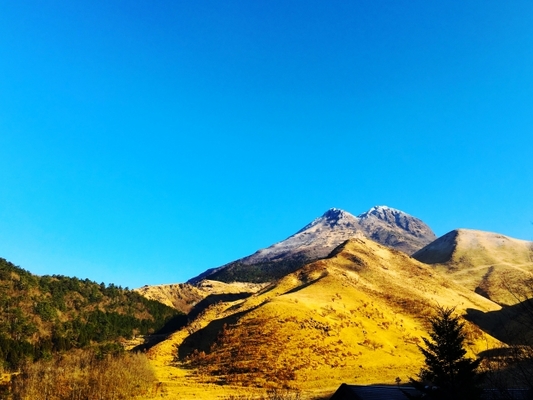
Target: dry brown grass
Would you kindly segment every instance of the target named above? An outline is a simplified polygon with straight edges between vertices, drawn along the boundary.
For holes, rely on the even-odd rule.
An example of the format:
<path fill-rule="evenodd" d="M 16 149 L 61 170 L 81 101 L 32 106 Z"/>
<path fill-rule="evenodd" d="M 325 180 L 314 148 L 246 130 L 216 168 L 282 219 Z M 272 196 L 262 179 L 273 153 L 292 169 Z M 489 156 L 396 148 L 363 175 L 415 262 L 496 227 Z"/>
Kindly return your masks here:
<path fill-rule="evenodd" d="M 495 233 L 462 229 L 450 233 L 439 239 L 425 249 L 414 255 L 423 261 L 433 265 L 435 269 L 445 276 L 449 277 L 456 283 L 480 294 L 500 304 L 512 305 L 517 302 L 510 292 L 507 286 L 519 285 L 522 280 L 533 273 L 533 242 L 515 239 Z M 447 257 L 441 257 L 444 252 Z"/>
<path fill-rule="evenodd" d="M 369 240 L 359 239 L 349 242 L 332 257 L 308 265 L 248 298 L 231 302 L 214 304 L 197 317 L 189 327 L 174 334 L 150 350 L 149 357 L 168 398 L 190 398 L 221 399 L 230 396 L 263 397 L 267 390 L 297 390 L 302 399 L 329 395 L 343 382 L 363 384 L 378 383 L 395 384 L 397 377 L 403 381 L 417 373 L 423 361 L 417 346 L 422 336 L 426 336 L 425 318 L 436 306 L 455 307 L 460 313 L 470 308 L 486 312 L 497 310 L 499 306 L 480 296 L 445 279 L 431 268 L 399 252 L 391 250 Z M 467 323 L 472 354 L 496 345 L 497 341 Z"/>
<path fill-rule="evenodd" d="M 228 294 L 254 293 L 262 288 L 265 284 L 241 283 L 227 283 L 205 280 L 198 285 L 186 284 L 188 283 L 145 286 L 134 290 L 148 299 L 155 300 L 185 313 L 189 313 L 195 305 L 207 297 L 213 295 Z"/>
<path fill-rule="evenodd" d="M 112 400 L 133 399 L 141 396 L 145 398 L 152 397 L 156 390 L 154 373 L 145 356 L 141 354 L 128 353 L 114 356 L 97 357 L 94 352 L 87 350 L 79 350 L 56 356 L 52 359 L 26 364 L 19 373 L 13 377 L 12 391 L 13 399 L 18 400 L 99 400 L 103 399 Z"/>

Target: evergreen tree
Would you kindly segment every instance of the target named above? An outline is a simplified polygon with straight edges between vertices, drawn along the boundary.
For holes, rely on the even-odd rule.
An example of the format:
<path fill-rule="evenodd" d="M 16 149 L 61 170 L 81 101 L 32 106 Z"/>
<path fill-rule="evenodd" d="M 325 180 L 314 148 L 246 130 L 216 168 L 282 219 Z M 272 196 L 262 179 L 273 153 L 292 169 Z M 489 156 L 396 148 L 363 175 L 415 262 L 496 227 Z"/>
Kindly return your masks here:
<path fill-rule="evenodd" d="M 463 330 L 464 324 L 459 321 L 459 317 L 453 315 L 455 308 L 446 308 L 438 307 L 437 315 L 429 319 L 431 326 L 430 339 L 422 338 L 426 348 L 418 346 L 425 358 L 425 365 L 418 374 L 419 380 L 410 379 L 412 385 L 424 394 L 425 399 L 436 399 L 470 400 L 479 399 L 482 391 L 479 387 L 483 377 L 477 370 L 481 359 L 474 360 L 465 357 L 466 353 L 464 347 L 465 335 Z"/>

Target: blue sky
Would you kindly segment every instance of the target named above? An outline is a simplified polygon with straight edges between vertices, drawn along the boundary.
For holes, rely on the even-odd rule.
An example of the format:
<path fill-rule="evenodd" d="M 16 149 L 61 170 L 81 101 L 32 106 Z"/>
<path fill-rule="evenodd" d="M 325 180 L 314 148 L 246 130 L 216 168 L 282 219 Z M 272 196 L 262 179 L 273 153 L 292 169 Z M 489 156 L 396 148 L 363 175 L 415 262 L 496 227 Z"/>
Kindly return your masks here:
<path fill-rule="evenodd" d="M 439 236 L 458 227 L 497 232 L 533 241 L 533 3 L 529 1 L 252 1 L 15 1 L 2 2 L 0 11 L 0 256 L 37 274 L 62 274 L 133 287 L 149 284 L 183 282 L 209 268 L 219 266 L 286 238 L 332 206 L 358 215 L 375 205 L 388 205 L 423 219 Z"/>

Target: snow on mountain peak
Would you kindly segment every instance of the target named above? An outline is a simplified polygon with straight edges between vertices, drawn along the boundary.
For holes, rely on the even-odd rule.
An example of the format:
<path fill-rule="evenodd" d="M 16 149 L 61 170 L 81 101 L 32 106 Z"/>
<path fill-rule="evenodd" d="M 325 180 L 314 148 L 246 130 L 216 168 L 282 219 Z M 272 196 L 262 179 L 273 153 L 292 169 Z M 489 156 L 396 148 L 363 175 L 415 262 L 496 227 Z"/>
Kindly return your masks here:
<path fill-rule="evenodd" d="M 345 241 L 357 237 L 364 236 L 382 244 L 412 254 L 437 238 L 429 227 L 420 220 L 398 210 L 385 206 L 375 206 L 357 217 L 341 209 L 331 208 L 300 230 L 286 239 L 260 250 L 251 255 L 211 271 L 211 275 L 219 273 L 226 268 L 238 268 L 255 265 L 255 273 L 264 268 L 268 276 L 272 275 L 273 264 L 279 263 L 282 272 L 300 266 L 307 262 L 326 257 L 336 247 Z M 227 278 L 236 279 L 230 273 Z M 204 279 L 209 274 L 200 276 Z"/>
<path fill-rule="evenodd" d="M 288 238 L 256 253 L 245 259 L 245 263 L 256 262 L 261 259 L 276 257 L 294 252 L 301 252 L 308 253 L 307 258 L 322 257 L 328 254 L 331 249 L 348 239 L 361 234 L 386 245 L 395 246 L 405 251 L 414 252 L 434 239 L 434 234 L 423 222 L 399 210 L 386 206 L 374 206 L 368 211 L 356 217 L 342 209 L 331 208 L 322 215 Z M 422 239 L 420 244 L 419 241 L 418 237 Z M 429 235 L 427 240 L 425 235 Z"/>
<path fill-rule="evenodd" d="M 400 242 L 398 235 L 402 236 L 407 233 L 400 241 L 404 241 L 408 238 L 416 238 L 418 243 L 420 238 L 422 243 L 426 242 L 428 243 L 436 239 L 435 235 L 427 225 L 423 221 L 404 212 L 387 206 L 374 206 L 368 211 L 362 214 L 357 217 L 362 228 L 372 232 L 370 237 L 379 242 L 390 246 L 393 243 Z M 409 252 L 417 249 L 410 245 L 411 248 L 404 247 L 404 251 Z M 385 235 L 383 235 L 384 229 L 390 231 Z M 382 237 L 386 235 L 389 239 Z M 405 232 L 400 234 L 400 231 Z M 396 233 L 391 232 L 396 231 Z"/>
<path fill-rule="evenodd" d="M 322 216 L 317 218 L 300 230 L 296 234 L 307 231 L 312 228 L 318 225 L 326 225 L 332 228 L 336 226 L 352 226 L 357 224 L 357 218 L 351 214 L 341 209 L 335 208 L 329 208 Z"/>
<path fill-rule="evenodd" d="M 380 219 L 384 219 L 385 221 L 387 215 L 408 215 L 402 211 L 383 205 L 384 206 L 374 206 L 369 210 L 361 214 L 356 218 L 363 219 L 368 218 L 372 216 L 378 217 Z"/>

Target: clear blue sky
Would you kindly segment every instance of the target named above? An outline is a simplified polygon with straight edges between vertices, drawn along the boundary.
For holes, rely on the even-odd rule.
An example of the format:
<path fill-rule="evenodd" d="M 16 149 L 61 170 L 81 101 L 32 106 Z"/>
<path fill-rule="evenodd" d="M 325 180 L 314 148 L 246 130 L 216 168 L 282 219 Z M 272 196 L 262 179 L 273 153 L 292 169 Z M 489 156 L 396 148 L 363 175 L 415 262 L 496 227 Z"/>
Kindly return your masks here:
<path fill-rule="evenodd" d="M 37 274 L 62 274 L 134 287 L 150 284 L 182 282 L 206 270 L 250 254 L 287 237 L 333 206 L 358 215 L 374 205 L 389 205 L 423 219 L 439 236 L 458 227 L 497 232 L 533 241 L 533 3 L 529 1 L 285 1 L 8 1 L 0 3 L 0 256 Z"/>

